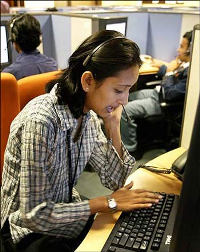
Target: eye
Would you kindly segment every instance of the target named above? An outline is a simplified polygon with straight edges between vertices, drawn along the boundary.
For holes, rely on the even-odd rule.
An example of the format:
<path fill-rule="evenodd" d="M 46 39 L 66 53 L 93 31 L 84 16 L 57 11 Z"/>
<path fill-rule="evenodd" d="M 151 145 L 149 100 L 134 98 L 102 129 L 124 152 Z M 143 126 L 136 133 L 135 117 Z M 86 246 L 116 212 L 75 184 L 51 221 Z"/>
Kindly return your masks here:
<path fill-rule="evenodd" d="M 119 94 L 123 93 L 124 89 L 123 91 L 116 89 L 115 88 L 115 92 L 118 94 Z"/>

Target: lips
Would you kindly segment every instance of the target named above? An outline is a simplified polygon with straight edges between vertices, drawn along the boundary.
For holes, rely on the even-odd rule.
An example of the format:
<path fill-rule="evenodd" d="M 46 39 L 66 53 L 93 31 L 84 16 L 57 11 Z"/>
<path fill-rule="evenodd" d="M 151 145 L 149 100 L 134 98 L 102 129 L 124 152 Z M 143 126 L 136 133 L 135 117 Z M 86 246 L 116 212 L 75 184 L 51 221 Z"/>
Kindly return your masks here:
<path fill-rule="evenodd" d="M 114 107 L 110 106 L 106 108 L 109 114 L 110 113 L 114 110 Z"/>

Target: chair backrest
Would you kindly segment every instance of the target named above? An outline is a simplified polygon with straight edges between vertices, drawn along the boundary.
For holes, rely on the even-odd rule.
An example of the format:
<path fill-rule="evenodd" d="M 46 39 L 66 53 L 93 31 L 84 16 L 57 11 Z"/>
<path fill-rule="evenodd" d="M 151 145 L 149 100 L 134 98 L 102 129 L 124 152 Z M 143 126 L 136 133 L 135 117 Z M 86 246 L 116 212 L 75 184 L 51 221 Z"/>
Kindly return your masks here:
<path fill-rule="evenodd" d="M 9 135 L 10 129 L 10 125 L 13 120 L 20 111 L 19 99 L 18 90 L 18 86 L 17 81 L 13 75 L 9 73 L 1 73 L 1 160 L 0 165 L 1 163 L 1 167 L 0 182 L 3 169 L 4 156 L 4 152 L 6 147 L 7 141 Z"/>
<path fill-rule="evenodd" d="M 54 71 L 52 72 L 44 73 L 26 77 L 19 80 L 18 81 L 19 94 L 20 102 L 20 110 L 22 110 L 25 105 L 31 100 L 36 97 L 45 93 L 45 86 L 49 81 L 54 79 L 57 78 L 61 71 Z"/>

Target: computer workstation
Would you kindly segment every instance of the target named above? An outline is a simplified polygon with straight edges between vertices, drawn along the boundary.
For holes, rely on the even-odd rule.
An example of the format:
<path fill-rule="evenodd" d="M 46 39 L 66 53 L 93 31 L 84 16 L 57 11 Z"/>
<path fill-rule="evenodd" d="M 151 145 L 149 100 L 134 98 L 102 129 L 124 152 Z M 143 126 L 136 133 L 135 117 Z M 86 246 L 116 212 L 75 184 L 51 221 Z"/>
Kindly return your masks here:
<path fill-rule="evenodd" d="M 163 192 L 170 194 L 180 195 L 179 202 L 169 217 L 173 219 L 170 225 L 171 227 L 167 226 L 161 242 L 161 249 L 151 248 L 154 241 L 149 242 L 149 246 L 142 251 L 146 251 L 175 252 L 179 251 L 184 252 L 192 252 L 197 251 L 200 246 L 199 236 L 200 210 L 199 205 L 200 193 L 199 189 L 200 179 L 199 138 L 200 119 L 199 78 L 196 70 L 199 66 L 199 43 L 200 25 L 194 27 L 191 63 L 187 86 L 187 94 L 185 102 L 184 117 L 182 128 L 181 147 L 164 154 L 149 162 L 145 165 L 161 168 L 171 168 L 174 161 L 189 148 L 188 155 L 185 167 L 184 174 L 183 184 L 174 173 L 166 174 L 155 173 L 141 168 L 128 177 L 127 184 L 130 180 L 134 180 L 134 188 L 146 188 L 149 190 L 157 192 Z M 76 251 L 78 252 L 91 251 L 114 251 L 118 252 L 133 251 L 141 251 L 140 248 L 136 249 L 127 249 L 126 242 L 124 248 L 122 245 L 117 248 L 114 243 L 116 240 L 111 232 L 117 221 L 121 213 L 118 212 L 114 214 L 106 213 L 102 213 L 97 216 L 91 229 L 86 238 Z M 106 241 L 111 233 L 110 243 L 106 244 Z M 153 231 L 152 237 L 157 234 Z"/>

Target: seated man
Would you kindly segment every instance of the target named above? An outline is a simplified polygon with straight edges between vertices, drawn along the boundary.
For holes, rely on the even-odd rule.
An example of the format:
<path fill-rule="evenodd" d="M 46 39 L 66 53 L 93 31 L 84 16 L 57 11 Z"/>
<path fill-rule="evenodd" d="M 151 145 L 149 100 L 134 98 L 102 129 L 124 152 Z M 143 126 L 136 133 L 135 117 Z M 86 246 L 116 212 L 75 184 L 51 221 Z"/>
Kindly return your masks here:
<path fill-rule="evenodd" d="M 177 50 L 178 54 L 177 58 L 166 65 L 162 64 L 162 61 L 153 61 L 152 65 L 159 67 L 158 75 L 163 77 L 162 81 L 161 86 L 158 86 L 154 89 L 148 89 L 140 90 L 129 94 L 129 102 L 125 105 L 125 109 L 127 113 L 131 120 L 131 122 L 127 123 L 126 116 L 123 111 L 121 119 L 121 134 L 122 140 L 129 151 L 131 155 L 132 155 L 137 159 L 141 159 L 141 153 L 137 149 L 137 137 L 136 130 L 137 126 L 135 120 L 137 118 L 143 118 L 154 115 L 158 115 L 162 113 L 160 105 L 160 98 L 163 101 L 184 101 L 185 92 L 190 59 L 190 45 L 192 38 L 192 31 L 184 33 L 180 46 Z"/>
<path fill-rule="evenodd" d="M 57 62 L 52 58 L 46 56 L 46 55 L 42 54 L 36 49 L 41 43 L 40 37 L 41 33 L 40 24 L 36 18 L 29 14 L 18 14 L 11 18 L 10 24 L 11 34 L 11 40 L 16 50 L 19 54 L 15 62 L 10 65 L 3 70 L 3 72 L 7 72 L 13 74 L 16 78 L 18 80 L 25 77 L 32 75 L 58 70 Z"/>

